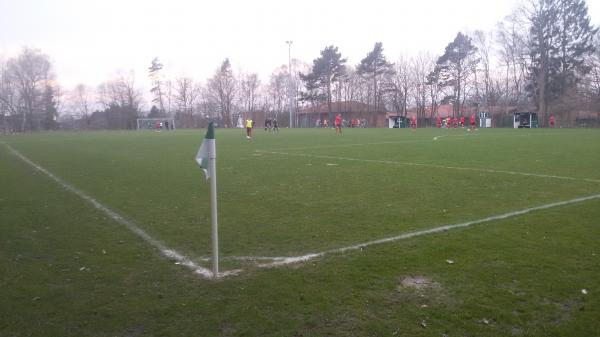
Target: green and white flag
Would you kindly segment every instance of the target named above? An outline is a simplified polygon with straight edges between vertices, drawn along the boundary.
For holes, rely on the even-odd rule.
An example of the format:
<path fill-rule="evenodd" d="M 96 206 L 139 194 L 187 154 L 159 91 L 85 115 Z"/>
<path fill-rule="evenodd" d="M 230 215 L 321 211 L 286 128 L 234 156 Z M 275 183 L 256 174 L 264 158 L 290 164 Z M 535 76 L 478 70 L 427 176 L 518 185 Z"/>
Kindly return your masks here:
<path fill-rule="evenodd" d="M 213 122 L 210 122 L 204 140 L 200 147 L 196 156 L 196 161 L 203 168 L 207 181 L 210 177 L 211 212 L 212 252 L 213 277 L 219 278 L 218 227 L 217 195 L 216 172 L 216 148 Z"/>
<path fill-rule="evenodd" d="M 211 171 L 211 165 L 209 165 L 209 161 L 212 159 L 213 161 L 216 157 L 216 151 L 214 133 L 214 129 L 213 122 L 210 122 L 208 128 L 207 132 L 203 141 L 197 153 L 196 158 L 197 163 L 201 166 L 204 171 L 206 179 L 214 176 L 214 172 Z"/>

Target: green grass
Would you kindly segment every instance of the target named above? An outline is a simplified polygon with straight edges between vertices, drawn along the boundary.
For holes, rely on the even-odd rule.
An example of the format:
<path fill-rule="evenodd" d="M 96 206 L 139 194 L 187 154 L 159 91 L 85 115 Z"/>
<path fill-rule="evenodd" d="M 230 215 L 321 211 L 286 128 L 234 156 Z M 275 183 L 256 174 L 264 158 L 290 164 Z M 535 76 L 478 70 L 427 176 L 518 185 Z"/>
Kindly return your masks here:
<path fill-rule="evenodd" d="M 468 221 L 551 203 L 600 193 L 600 130 L 524 130 L 490 129 L 471 133 L 461 130 L 345 129 L 342 137 L 324 129 L 284 130 L 278 136 L 258 130 L 254 140 L 246 141 L 241 130 L 217 130 L 220 244 L 223 269 L 243 268 L 241 275 L 216 281 L 203 279 L 163 258 L 160 252 L 89 204 L 17 158 L 0 144 L 0 276 L 0 336 L 442 336 L 596 336 L 600 328 L 600 199 L 592 200 L 447 232 L 379 245 L 342 254 L 332 254 L 301 264 L 266 269 L 230 258 L 237 256 L 292 256 L 324 251 L 419 230 Z M 41 134 L 4 136 L 0 139 L 52 173 L 143 228 L 148 234 L 209 268 L 203 258 L 210 256 L 210 221 L 209 188 L 193 158 L 203 138 L 204 130 L 167 132 L 106 132 Z M 436 282 L 440 286 L 423 290 L 399 288 L 401 278 L 418 275 Z M 506 171 L 573 178 L 569 179 L 511 174 Z"/>

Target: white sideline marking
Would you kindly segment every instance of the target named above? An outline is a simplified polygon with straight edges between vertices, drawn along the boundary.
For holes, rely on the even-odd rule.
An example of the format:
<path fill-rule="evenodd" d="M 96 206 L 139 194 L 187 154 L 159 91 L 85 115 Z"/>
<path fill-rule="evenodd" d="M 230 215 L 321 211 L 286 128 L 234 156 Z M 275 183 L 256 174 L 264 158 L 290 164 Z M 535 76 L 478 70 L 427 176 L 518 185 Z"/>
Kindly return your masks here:
<path fill-rule="evenodd" d="M 29 159 L 7 144 L 3 144 L 15 155 L 25 162 L 39 171 L 45 174 L 67 190 L 75 194 L 84 200 L 92 204 L 93 206 L 102 211 L 115 221 L 125 226 L 132 232 L 157 249 L 168 259 L 175 260 L 177 265 L 182 265 L 191 269 L 194 273 L 206 278 L 213 278 L 213 272 L 196 264 L 192 260 L 173 249 L 169 248 L 148 234 L 131 221 L 124 218 L 120 215 L 102 204 L 93 198 L 84 193 Z M 235 274 L 240 271 L 231 271 L 227 272 L 219 273 L 219 277 Z"/>
<path fill-rule="evenodd" d="M 436 141 L 441 138 L 446 137 L 460 137 L 462 138 L 472 136 L 476 136 L 479 134 L 462 134 L 460 135 L 445 135 L 435 136 L 433 139 L 433 141 Z"/>
<path fill-rule="evenodd" d="M 547 204 L 525 209 L 492 216 L 481 219 L 455 224 L 442 226 L 429 229 L 411 232 L 395 236 L 367 242 L 345 247 L 333 249 L 317 253 L 313 253 L 301 256 L 289 257 L 277 257 L 271 258 L 274 262 L 260 264 L 257 266 L 266 268 L 275 267 L 288 264 L 308 261 L 315 258 L 334 253 L 343 253 L 352 250 L 362 249 L 370 246 L 431 234 L 447 231 L 454 229 L 468 227 L 472 225 L 499 220 L 505 219 L 529 213 L 535 211 L 547 209 L 576 203 L 596 199 L 600 199 L 600 194 L 583 197 Z M 252 257 L 242 257 L 239 259 L 250 260 L 263 260 L 269 258 L 263 257 L 258 257 L 253 259 Z"/>
<path fill-rule="evenodd" d="M 386 164 L 411 166 L 415 166 L 448 169 L 473 171 L 514 175 L 530 176 L 534 177 L 567 180 L 579 180 L 589 182 L 600 183 L 599 179 L 578 178 L 562 176 L 539 174 L 523 172 L 508 171 L 502 170 L 484 169 L 465 167 L 447 166 L 430 164 L 407 162 L 401 162 L 385 160 L 376 160 L 334 156 L 322 155 L 314 155 L 308 154 L 283 152 L 260 150 L 255 150 L 258 152 L 272 154 L 305 157 L 323 159 L 331 159 L 364 162 Z"/>

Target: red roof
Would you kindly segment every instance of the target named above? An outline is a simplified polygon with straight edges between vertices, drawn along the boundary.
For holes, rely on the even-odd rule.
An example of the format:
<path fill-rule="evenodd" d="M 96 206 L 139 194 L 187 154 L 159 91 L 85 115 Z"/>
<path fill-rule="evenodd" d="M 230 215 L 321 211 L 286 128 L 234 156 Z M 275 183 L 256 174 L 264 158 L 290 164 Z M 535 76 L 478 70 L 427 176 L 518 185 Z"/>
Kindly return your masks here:
<path fill-rule="evenodd" d="M 374 106 L 367 104 L 359 102 L 351 101 L 344 101 L 340 102 L 332 102 L 332 113 L 358 113 L 371 112 L 375 110 Z M 325 114 L 329 112 L 327 103 L 323 103 L 318 105 L 312 106 L 303 107 L 298 110 L 298 114 Z M 378 112 L 385 112 L 385 107 L 380 107 Z"/>

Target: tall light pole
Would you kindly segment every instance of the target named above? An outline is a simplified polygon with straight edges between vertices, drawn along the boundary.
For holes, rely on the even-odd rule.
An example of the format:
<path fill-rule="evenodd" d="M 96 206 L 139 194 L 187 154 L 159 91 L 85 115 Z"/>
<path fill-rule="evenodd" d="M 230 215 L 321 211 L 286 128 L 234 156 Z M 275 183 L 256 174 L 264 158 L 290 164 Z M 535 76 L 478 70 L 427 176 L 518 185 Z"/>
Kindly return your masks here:
<path fill-rule="evenodd" d="M 292 40 L 289 40 L 285 41 L 288 46 L 288 70 L 289 74 L 288 83 L 289 105 L 289 127 L 291 128 L 293 127 L 293 123 L 292 114 L 293 106 L 292 93 L 293 95 L 292 80 L 291 59 L 291 46 L 293 42 Z"/>

